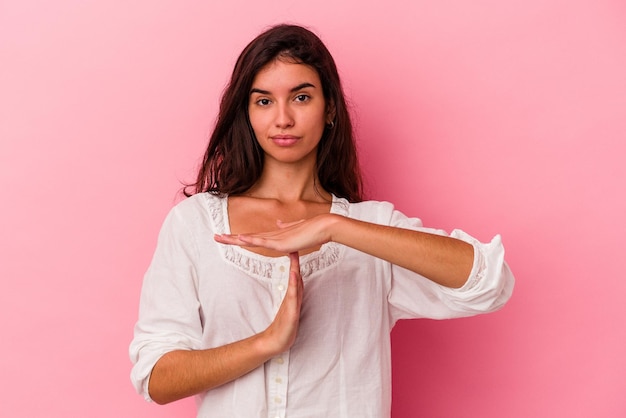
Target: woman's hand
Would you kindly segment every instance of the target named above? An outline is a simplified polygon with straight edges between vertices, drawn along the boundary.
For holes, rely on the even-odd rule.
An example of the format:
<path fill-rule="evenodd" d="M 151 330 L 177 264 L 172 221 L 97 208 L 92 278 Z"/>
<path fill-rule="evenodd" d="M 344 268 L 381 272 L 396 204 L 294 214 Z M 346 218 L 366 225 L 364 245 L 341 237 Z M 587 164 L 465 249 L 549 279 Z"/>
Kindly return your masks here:
<path fill-rule="evenodd" d="M 300 271 L 299 259 L 298 252 L 289 253 L 290 263 L 289 282 L 285 296 L 277 313 L 274 320 L 266 330 L 262 333 L 265 340 L 266 338 L 266 347 L 275 355 L 286 351 L 292 346 L 295 341 L 299 327 L 300 314 L 303 296 L 303 283 Z"/>
<path fill-rule="evenodd" d="M 216 234 L 214 238 L 217 242 L 224 244 L 245 246 L 252 247 L 261 247 L 285 253 L 292 253 L 318 247 L 332 240 L 331 227 L 339 221 L 340 216 L 332 214 L 322 214 L 309 219 L 288 223 L 277 221 L 278 229 L 273 231 L 249 234 Z"/>

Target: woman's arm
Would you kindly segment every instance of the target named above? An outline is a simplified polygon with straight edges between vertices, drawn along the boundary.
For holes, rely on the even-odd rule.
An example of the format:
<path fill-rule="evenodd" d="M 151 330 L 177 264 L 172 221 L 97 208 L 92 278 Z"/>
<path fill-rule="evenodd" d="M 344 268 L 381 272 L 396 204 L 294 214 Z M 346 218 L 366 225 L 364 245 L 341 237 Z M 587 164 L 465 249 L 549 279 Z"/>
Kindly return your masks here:
<path fill-rule="evenodd" d="M 290 253 L 290 273 L 288 287 L 284 298 L 273 322 L 265 331 L 243 340 L 216 348 L 201 350 L 177 350 L 167 353 L 160 358 L 152 370 L 149 382 L 150 397 L 159 404 L 164 404 L 214 388 L 237 378 L 258 367 L 273 357 L 287 350 L 293 345 L 298 331 L 303 289 L 303 284 L 299 269 L 298 253 Z"/>
<path fill-rule="evenodd" d="M 468 278 L 472 269 L 474 257 L 472 245 L 458 239 L 429 233 L 370 223 L 348 218 L 339 220 L 333 230 L 332 240 L 343 244 L 417 273 L 443 286 L 454 288 L 461 288 Z"/>
<path fill-rule="evenodd" d="M 370 223 L 334 214 L 324 214 L 302 221 L 286 224 L 278 223 L 279 229 L 267 233 L 231 235 L 215 235 L 216 241 L 226 244 L 263 247 L 284 252 L 302 251 L 332 241 L 345 245 L 415 272 L 441 285 L 453 288 L 461 288 L 470 275 L 474 258 L 472 245 L 454 238 L 417 231 Z"/>

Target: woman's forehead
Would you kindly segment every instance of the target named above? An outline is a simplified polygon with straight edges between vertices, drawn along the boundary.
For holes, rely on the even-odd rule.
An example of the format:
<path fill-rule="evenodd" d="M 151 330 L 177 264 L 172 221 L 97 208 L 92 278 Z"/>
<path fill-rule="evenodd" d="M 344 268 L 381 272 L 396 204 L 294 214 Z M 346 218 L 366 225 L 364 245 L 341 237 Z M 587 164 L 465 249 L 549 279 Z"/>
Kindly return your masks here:
<path fill-rule="evenodd" d="M 320 77 L 315 69 L 309 65 L 277 58 L 261 68 L 253 79 L 252 88 L 265 90 L 281 88 L 291 89 L 296 86 L 304 84 L 309 84 L 314 88 L 321 87 Z"/>

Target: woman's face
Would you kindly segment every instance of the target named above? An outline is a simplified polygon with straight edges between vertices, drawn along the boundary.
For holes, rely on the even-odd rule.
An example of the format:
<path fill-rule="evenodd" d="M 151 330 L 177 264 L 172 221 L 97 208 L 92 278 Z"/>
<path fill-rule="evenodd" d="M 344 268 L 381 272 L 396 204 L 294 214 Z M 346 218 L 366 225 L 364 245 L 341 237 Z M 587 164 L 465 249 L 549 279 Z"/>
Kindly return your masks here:
<path fill-rule="evenodd" d="M 284 163 L 315 163 L 317 147 L 322 136 L 326 124 L 330 121 L 320 79 L 316 70 L 309 66 L 276 59 L 268 64 L 259 71 L 253 81 L 248 106 L 250 121 L 258 142 L 265 153 L 266 163 L 269 159 Z"/>

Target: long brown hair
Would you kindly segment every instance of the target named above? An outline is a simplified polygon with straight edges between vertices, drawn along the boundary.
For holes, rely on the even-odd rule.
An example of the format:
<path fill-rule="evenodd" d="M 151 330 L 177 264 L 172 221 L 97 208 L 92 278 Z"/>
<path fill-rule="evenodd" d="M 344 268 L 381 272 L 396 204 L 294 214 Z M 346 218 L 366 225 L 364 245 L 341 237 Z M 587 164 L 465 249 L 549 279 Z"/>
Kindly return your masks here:
<path fill-rule="evenodd" d="M 322 42 L 314 33 L 300 26 L 283 24 L 271 28 L 258 36 L 243 50 L 236 63 L 229 83 L 222 96 L 218 118 L 195 183 L 188 185 L 183 192 L 188 196 L 206 191 L 218 195 L 243 193 L 255 184 L 263 170 L 264 154 L 255 137 L 248 115 L 248 105 L 250 90 L 255 76 L 264 66 L 277 58 L 285 59 L 310 66 L 318 72 L 327 105 L 332 106 L 335 114 L 334 126 L 326 126 L 317 150 L 317 172 L 321 187 L 325 190 L 351 202 L 362 201 L 362 183 L 352 125 L 335 62 L 330 53 Z"/>

